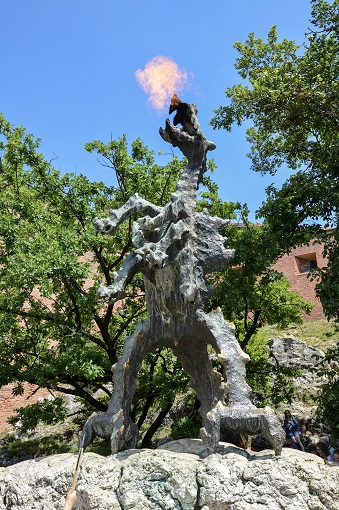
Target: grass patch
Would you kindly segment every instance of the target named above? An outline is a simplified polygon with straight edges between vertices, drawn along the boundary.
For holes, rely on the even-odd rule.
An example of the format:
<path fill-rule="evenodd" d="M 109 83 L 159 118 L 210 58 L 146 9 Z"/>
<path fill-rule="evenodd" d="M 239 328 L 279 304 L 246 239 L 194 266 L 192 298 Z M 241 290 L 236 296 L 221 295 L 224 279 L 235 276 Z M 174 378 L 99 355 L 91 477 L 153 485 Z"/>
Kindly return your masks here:
<path fill-rule="evenodd" d="M 76 453 L 78 450 L 78 433 L 79 429 L 72 424 L 60 424 L 56 426 L 38 426 L 40 430 L 19 435 L 15 432 L 10 432 L 3 434 L 0 440 L 1 453 L 4 460 L 4 465 L 10 464 L 24 460 L 58 454 L 65 453 Z M 97 437 L 85 451 L 96 453 L 103 456 L 107 456 L 111 454 L 110 445 L 109 443 Z"/>
<path fill-rule="evenodd" d="M 86 448 L 86 452 L 92 452 L 102 456 L 107 456 L 111 455 L 111 447 L 110 442 L 100 438 L 97 438 Z"/>
<path fill-rule="evenodd" d="M 339 327 L 335 325 L 334 321 L 321 320 L 317 321 L 305 321 L 301 324 L 291 324 L 288 328 L 279 330 L 273 326 L 264 326 L 263 331 L 267 338 L 280 337 L 295 337 L 311 346 L 318 348 L 326 352 L 328 348 L 339 342 Z"/>
<path fill-rule="evenodd" d="M 76 451 L 74 445 L 66 443 L 61 436 L 57 434 L 44 437 L 36 437 L 24 439 L 18 438 L 16 434 L 12 433 L 8 433 L 2 440 L 2 450 L 5 451 L 8 459 L 25 459 L 42 457 L 43 456 Z"/>

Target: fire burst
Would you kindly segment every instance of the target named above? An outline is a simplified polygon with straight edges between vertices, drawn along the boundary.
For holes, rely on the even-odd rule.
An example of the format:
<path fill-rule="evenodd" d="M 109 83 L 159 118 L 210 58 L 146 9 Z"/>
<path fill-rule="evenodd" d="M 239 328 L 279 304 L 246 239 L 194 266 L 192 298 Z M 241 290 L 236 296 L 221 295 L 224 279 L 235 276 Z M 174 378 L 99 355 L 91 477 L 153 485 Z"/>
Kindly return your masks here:
<path fill-rule="evenodd" d="M 193 74 L 181 69 L 171 57 L 160 56 L 156 56 L 149 61 L 145 66 L 144 70 L 138 69 L 135 73 L 136 78 L 138 83 L 145 93 L 149 95 L 148 101 L 155 110 L 162 110 L 168 102 L 174 92 L 179 92 L 189 87 L 191 78 L 194 78 Z"/>

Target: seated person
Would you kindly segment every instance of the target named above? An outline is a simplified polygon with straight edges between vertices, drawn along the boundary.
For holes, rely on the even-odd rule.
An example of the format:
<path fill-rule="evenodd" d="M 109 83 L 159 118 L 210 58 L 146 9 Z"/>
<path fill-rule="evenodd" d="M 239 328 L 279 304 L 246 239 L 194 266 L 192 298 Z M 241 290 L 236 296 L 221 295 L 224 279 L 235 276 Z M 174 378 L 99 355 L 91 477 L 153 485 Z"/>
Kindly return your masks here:
<path fill-rule="evenodd" d="M 290 435 L 286 435 L 286 440 L 284 444 L 284 447 L 290 448 L 298 450 L 297 444 L 295 443 Z"/>
<path fill-rule="evenodd" d="M 319 441 L 316 446 L 317 446 L 317 455 L 324 459 L 324 461 L 334 461 L 334 459 L 330 454 L 329 449 L 326 443 L 322 441 Z"/>
<path fill-rule="evenodd" d="M 334 448 L 330 443 L 330 439 L 329 436 L 324 436 L 320 438 L 319 441 L 323 442 L 328 445 L 329 453 L 333 458 Z"/>
<path fill-rule="evenodd" d="M 292 416 L 290 410 L 286 409 L 288 410 L 285 410 L 285 417 L 283 423 L 283 428 L 285 431 L 286 435 L 289 435 L 295 443 L 297 443 L 301 450 L 305 452 L 304 447 L 301 441 L 300 437 L 300 433 L 296 419 Z"/>

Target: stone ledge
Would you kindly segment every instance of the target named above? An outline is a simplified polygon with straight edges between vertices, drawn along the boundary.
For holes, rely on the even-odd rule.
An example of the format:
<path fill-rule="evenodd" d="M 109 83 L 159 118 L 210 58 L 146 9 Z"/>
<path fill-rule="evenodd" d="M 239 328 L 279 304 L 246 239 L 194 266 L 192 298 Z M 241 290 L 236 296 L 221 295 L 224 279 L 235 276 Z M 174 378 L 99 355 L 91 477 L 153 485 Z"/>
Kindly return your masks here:
<path fill-rule="evenodd" d="M 85 453 L 77 487 L 77 501 L 75 510 L 87 510 L 96 508 L 102 510 L 153 510 L 282 510 L 338 510 L 339 470 L 337 466 L 329 466 L 316 456 L 283 448 L 282 457 L 275 457 L 272 451 L 248 453 L 227 443 L 220 443 L 219 452 L 204 459 L 204 446 L 200 440 L 180 440 L 167 443 L 157 450 L 135 450 L 106 457 L 91 453 Z M 26 461 L 0 470 L 0 510 L 51 510 L 62 509 L 64 498 L 71 483 L 73 470 L 76 463 L 76 454 L 61 454 L 44 458 Z"/>

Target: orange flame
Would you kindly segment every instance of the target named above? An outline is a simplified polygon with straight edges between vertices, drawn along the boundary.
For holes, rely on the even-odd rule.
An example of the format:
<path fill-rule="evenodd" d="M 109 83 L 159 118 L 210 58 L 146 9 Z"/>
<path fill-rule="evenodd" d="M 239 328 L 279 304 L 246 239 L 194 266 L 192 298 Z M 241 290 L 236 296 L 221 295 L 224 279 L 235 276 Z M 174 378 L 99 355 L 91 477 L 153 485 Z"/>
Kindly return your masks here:
<path fill-rule="evenodd" d="M 190 80 L 194 75 L 179 67 L 171 57 L 160 56 L 156 56 L 149 61 L 145 66 L 144 70 L 138 69 L 135 73 L 136 78 L 138 83 L 145 93 L 149 95 L 148 101 L 154 109 L 159 110 L 163 109 L 175 91 L 179 92 L 190 86 Z"/>

